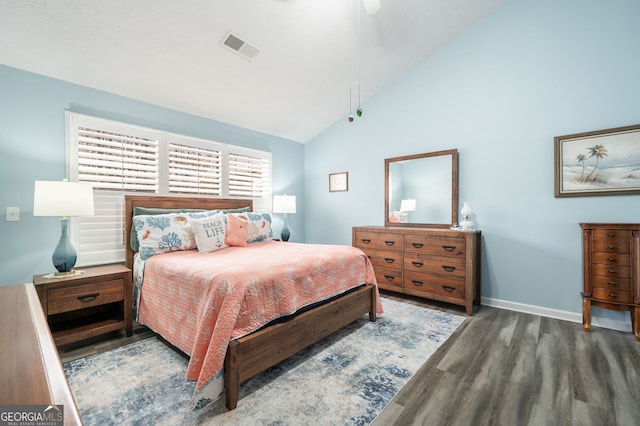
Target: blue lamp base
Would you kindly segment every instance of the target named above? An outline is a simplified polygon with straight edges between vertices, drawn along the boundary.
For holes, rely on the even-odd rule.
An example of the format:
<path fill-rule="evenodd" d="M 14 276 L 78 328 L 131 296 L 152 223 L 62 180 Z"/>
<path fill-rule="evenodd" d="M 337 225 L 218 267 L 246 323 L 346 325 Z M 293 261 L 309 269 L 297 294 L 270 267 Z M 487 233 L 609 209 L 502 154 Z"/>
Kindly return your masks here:
<path fill-rule="evenodd" d="M 64 217 L 60 220 L 61 226 L 61 237 L 53 253 L 52 260 L 57 271 L 56 275 L 66 275 L 73 274 L 73 268 L 75 265 L 77 258 L 77 254 L 68 237 L 68 232 L 69 218 Z"/>
<path fill-rule="evenodd" d="M 287 215 L 285 212 L 284 217 L 284 223 L 283 228 L 281 232 L 281 240 L 286 242 L 287 241 L 288 241 L 290 237 L 290 232 L 287 223 Z"/>

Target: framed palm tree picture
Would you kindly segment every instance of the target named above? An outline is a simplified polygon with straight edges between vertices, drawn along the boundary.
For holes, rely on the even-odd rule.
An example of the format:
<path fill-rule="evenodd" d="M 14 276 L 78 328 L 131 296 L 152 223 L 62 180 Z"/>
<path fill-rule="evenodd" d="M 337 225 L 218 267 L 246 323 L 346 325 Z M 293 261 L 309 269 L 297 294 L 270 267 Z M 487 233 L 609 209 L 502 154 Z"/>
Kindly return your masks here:
<path fill-rule="evenodd" d="M 640 194 L 640 125 L 622 127 L 555 137 L 555 197 L 580 196 L 634 194 Z"/>

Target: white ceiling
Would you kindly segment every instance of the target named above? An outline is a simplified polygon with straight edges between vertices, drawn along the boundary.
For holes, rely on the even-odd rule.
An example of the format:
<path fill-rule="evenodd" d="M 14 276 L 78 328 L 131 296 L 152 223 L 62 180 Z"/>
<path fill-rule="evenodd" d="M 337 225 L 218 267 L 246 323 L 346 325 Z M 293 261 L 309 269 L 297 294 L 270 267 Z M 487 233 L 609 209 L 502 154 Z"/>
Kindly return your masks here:
<path fill-rule="evenodd" d="M 358 0 L 0 0 L 0 63 L 10 66 L 181 111 L 304 143 L 337 121 L 346 117 L 358 107 L 358 81 L 362 103 L 437 50 L 442 45 L 493 11 L 507 0 L 382 0 L 382 9 L 375 15 L 367 16 L 362 8 L 358 27 Z M 261 50 L 251 62 L 220 46 L 223 37 L 230 31 L 245 38 Z"/>

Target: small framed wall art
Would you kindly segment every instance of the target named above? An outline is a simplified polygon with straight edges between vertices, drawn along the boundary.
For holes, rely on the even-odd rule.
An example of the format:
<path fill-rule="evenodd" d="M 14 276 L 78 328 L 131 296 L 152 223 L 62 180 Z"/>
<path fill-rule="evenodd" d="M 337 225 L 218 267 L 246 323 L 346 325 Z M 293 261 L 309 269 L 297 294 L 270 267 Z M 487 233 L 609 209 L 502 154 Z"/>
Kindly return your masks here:
<path fill-rule="evenodd" d="M 640 194 L 640 125 L 636 125 L 555 137 L 555 197 L 606 195 Z"/>
<path fill-rule="evenodd" d="M 329 191 L 332 192 L 348 191 L 348 172 L 340 172 L 338 173 L 333 173 L 329 174 Z"/>

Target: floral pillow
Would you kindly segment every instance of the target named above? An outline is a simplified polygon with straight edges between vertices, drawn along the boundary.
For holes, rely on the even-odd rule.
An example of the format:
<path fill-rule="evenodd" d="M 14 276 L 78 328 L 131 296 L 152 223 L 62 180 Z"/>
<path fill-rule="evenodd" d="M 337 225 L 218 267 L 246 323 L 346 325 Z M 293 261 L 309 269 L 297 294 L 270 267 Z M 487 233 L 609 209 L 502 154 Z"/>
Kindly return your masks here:
<path fill-rule="evenodd" d="M 198 251 L 202 253 L 207 253 L 224 248 L 229 246 L 224 242 L 227 228 L 223 212 L 210 217 L 190 219 L 191 226 L 194 232 Z"/>
<path fill-rule="evenodd" d="M 133 225 L 137 235 L 139 243 L 139 251 L 141 258 L 145 260 L 156 254 L 174 251 L 196 249 L 195 235 L 189 221 L 188 214 L 184 213 L 172 213 L 174 214 L 152 215 L 144 215 L 134 216 L 133 221 Z"/>
<path fill-rule="evenodd" d="M 236 216 L 235 214 L 226 214 L 226 226 L 227 224 L 225 239 L 225 243 L 230 246 L 234 246 L 243 247 L 247 245 L 247 233 L 248 223 L 246 218 Z"/>
<path fill-rule="evenodd" d="M 235 216 L 243 218 L 247 221 L 247 243 L 269 240 L 273 239 L 272 225 L 272 218 L 270 213 L 262 213 L 244 212 L 242 213 L 234 213 Z"/>

